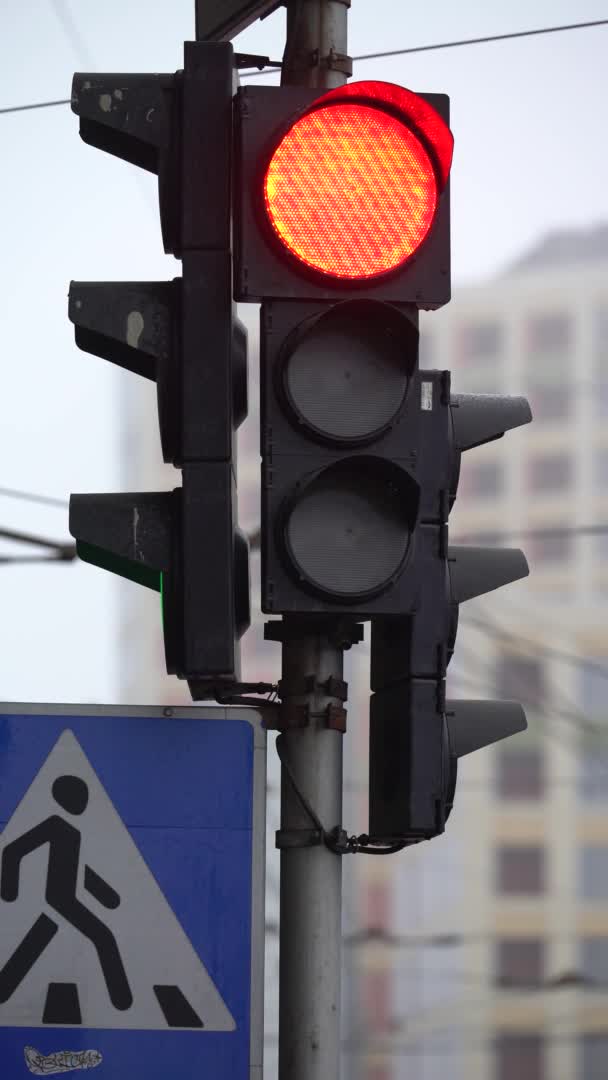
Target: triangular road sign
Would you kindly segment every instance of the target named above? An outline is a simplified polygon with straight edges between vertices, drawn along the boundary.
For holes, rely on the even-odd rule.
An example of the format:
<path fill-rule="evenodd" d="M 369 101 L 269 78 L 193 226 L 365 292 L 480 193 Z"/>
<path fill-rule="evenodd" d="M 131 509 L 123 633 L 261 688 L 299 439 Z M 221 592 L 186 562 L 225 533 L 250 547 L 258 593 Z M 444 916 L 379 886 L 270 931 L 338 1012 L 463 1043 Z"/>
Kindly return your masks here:
<path fill-rule="evenodd" d="M 0 1026 L 19 1027 L 79 1026 L 105 1029 L 233 1031 L 234 1020 L 73 733 L 65 729 L 0 835 Z"/>

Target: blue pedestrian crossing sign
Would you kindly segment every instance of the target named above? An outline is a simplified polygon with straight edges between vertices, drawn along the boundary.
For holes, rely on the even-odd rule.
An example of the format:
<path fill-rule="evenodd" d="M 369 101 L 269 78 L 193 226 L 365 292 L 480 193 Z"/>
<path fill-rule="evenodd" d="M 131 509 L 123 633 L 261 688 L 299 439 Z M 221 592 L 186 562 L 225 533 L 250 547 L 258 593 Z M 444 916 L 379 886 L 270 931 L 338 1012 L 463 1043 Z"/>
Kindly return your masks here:
<path fill-rule="evenodd" d="M 0 705 L 0 1062 L 10 1079 L 94 1071 L 99 1080 L 201 1080 L 260 1080 L 262 1065 L 263 921 L 265 798 L 265 737 L 260 715 L 254 709 L 28 706 Z"/>

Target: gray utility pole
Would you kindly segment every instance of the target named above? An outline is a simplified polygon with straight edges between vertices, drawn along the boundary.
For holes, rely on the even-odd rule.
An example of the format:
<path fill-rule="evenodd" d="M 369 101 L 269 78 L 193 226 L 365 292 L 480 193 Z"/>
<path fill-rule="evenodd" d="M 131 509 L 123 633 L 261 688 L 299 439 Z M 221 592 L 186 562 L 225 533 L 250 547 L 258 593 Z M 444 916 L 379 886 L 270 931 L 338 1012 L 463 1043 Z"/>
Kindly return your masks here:
<path fill-rule="evenodd" d="M 315 827 L 296 794 L 289 772 L 327 830 L 341 824 L 343 739 L 345 726 L 343 668 L 343 649 L 352 643 L 348 630 L 342 638 L 340 626 L 315 629 L 309 621 L 295 616 L 284 619 L 281 627 L 282 649 L 282 725 L 281 836 L 280 906 L 279 1080 L 339 1080 L 341 1033 L 340 1023 L 342 858 L 322 843 L 297 847 L 299 837 L 304 845 Z M 282 84 L 333 88 L 347 81 L 347 17 L 350 0 L 287 0 L 287 40 L 282 73 Z"/>

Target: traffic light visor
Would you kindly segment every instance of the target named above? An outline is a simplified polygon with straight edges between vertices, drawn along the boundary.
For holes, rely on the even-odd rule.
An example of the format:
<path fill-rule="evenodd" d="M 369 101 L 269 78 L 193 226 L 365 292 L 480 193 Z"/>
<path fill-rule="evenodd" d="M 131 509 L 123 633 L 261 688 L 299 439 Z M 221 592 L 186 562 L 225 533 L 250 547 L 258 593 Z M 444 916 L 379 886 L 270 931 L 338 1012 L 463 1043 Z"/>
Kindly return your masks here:
<path fill-rule="evenodd" d="M 392 84 L 368 82 L 339 88 L 322 97 L 286 131 L 269 160 L 264 179 L 264 201 L 267 217 L 278 239 L 297 259 L 314 270 L 338 280 L 368 280 L 397 269 L 416 253 L 432 226 L 451 158 L 451 134 L 448 127 L 427 102 Z M 446 147 L 449 143 L 449 159 L 446 165 Z M 410 99 L 418 105 L 418 116 Z"/>

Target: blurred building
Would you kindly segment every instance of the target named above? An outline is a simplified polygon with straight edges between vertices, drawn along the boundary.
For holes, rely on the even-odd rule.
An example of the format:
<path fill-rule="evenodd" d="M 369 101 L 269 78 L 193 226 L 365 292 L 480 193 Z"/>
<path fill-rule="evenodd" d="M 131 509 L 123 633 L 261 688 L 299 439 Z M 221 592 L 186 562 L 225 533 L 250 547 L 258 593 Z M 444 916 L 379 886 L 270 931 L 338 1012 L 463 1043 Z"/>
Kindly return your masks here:
<path fill-rule="evenodd" d="M 608 226 L 584 232 L 561 232 L 549 236 L 503 275 L 480 286 L 459 289 L 448 308 L 422 317 L 421 365 L 452 370 L 454 392 L 525 394 L 533 407 L 534 423 L 464 455 L 457 503 L 451 518 L 451 539 L 524 547 L 530 564 L 531 578 L 464 605 L 449 679 L 450 697 L 512 697 L 526 705 L 530 732 L 461 761 L 455 807 L 444 836 L 393 858 L 359 861 L 357 899 L 360 921 L 369 930 L 350 946 L 358 951 L 360 1030 L 357 1077 L 363 1080 L 439 1080 L 604 1080 L 608 1073 L 608 636 L 606 609 L 608 586 Z"/>
<path fill-rule="evenodd" d="M 551 235 L 502 276 L 479 286 L 458 290 L 448 308 L 422 317 L 421 365 L 452 370 L 455 392 L 526 394 L 532 405 L 535 423 L 464 455 L 458 499 L 451 520 L 451 538 L 524 547 L 531 566 L 531 578 L 463 606 L 455 656 L 450 669 L 450 696 L 516 698 L 526 705 L 531 731 L 461 762 L 456 804 L 444 836 L 394 857 L 346 859 L 344 899 L 343 1080 L 556 1080 L 606 1080 L 608 1057 L 608 735 L 605 730 L 608 657 L 604 604 L 608 595 L 608 533 L 588 531 L 608 518 L 608 228 Z M 187 703 L 188 692 L 165 674 L 158 596 L 125 582 L 122 644 L 124 701 Z M 125 375 L 124 490 L 169 488 L 179 483 L 179 473 L 161 464 L 153 388 Z M 363 644 L 346 657 L 350 687 L 349 730 L 345 744 L 345 826 L 351 833 L 367 830 L 368 650 Z M 278 963 L 278 860 L 273 844 L 279 819 L 278 768 L 269 737 L 266 1076 L 275 1078 Z M 252 532 L 258 524 L 259 468 L 257 409 L 257 310 L 241 311 L 250 330 L 250 416 L 239 437 L 239 509 L 241 525 Z M 260 614 L 243 642 L 243 678 L 271 680 L 279 676 L 279 646 L 264 641 Z M 259 559 L 252 557 L 252 611 L 259 614 Z"/>

